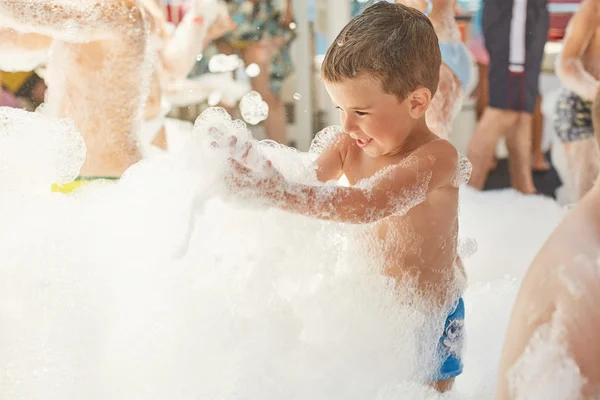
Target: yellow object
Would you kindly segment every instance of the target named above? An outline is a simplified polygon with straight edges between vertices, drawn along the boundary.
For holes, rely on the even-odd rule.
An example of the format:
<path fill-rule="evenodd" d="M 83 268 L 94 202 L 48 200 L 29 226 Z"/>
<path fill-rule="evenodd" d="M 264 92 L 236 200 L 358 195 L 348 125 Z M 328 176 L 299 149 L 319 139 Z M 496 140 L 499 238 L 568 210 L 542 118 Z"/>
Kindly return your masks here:
<path fill-rule="evenodd" d="M 57 184 L 53 184 L 51 188 L 51 192 L 57 192 L 65 194 L 69 194 L 83 186 L 84 186 L 95 181 L 103 181 L 101 180 L 110 181 L 115 181 L 119 179 L 115 177 L 79 177 L 74 180 L 61 185 Z"/>
<path fill-rule="evenodd" d="M 238 50 L 245 50 L 249 48 L 251 46 L 257 43 L 255 42 L 257 41 L 243 41 L 237 40 L 239 41 L 229 41 L 229 44 L 234 48 Z"/>
<path fill-rule="evenodd" d="M 33 75 L 33 71 L 23 72 L 5 72 L 3 71 L 1 75 L 1 82 L 4 87 L 13 94 L 16 94 L 27 81 Z"/>

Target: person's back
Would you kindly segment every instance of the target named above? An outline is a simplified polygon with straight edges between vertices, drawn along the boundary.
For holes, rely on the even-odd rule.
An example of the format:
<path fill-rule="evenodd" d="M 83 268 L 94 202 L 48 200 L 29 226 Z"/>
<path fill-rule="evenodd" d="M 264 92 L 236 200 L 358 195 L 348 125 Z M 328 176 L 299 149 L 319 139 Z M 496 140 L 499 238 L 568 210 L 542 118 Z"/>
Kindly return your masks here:
<path fill-rule="evenodd" d="M 435 371 L 428 370 L 428 381 L 439 390 L 447 390 L 462 371 L 460 359 L 460 340 L 464 315 L 464 306 L 460 298 L 464 276 L 457 262 L 458 204 L 457 171 L 461 165 L 458 154 L 450 143 L 437 137 L 427 126 L 425 115 L 438 86 L 441 57 L 437 38 L 430 21 L 421 12 L 406 6 L 381 2 L 367 8 L 344 28 L 328 50 L 322 65 L 322 76 L 332 101 L 340 110 L 342 132 L 324 141 L 324 149 L 316 161 L 317 177 L 322 183 L 347 177 L 351 187 L 296 184 L 288 181 L 272 167 L 269 180 L 251 170 L 252 165 L 244 165 L 250 148 L 244 151 L 241 161 L 232 161 L 236 172 L 231 178 L 232 189 L 259 196 L 282 209 L 316 218 L 363 225 L 361 241 L 366 248 L 364 253 L 379 256 L 383 272 L 397 281 L 400 287 L 414 286 L 420 296 L 411 303 L 433 319 L 442 313 L 444 319 L 437 328 L 440 335 L 438 355 L 441 366 Z"/>
<path fill-rule="evenodd" d="M 499 370 L 496 398 L 500 400 L 528 398 L 596 399 L 600 389 L 600 343 L 597 339 L 597 333 L 600 328 L 600 313 L 597 306 L 600 301 L 600 269 L 598 265 L 600 250 L 600 186 L 595 185 L 559 225 L 535 258 L 522 283 L 512 313 L 504 344 Z M 595 100 L 593 113 L 596 130 L 600 125 L 600 95 Z"/>
<path fill-rule="evenodd" d="M 556 61 L 556 72 L 564 87 L 557 100 L 554 117 L 554 127 L 558 138 L 562 142 L 566 157 L 569 176 L 566 183 L 569 200 L 577 201 L 592 187 L 600 169 L 600 163 L 592 123 L 591 109 L 592 103 L 600 87 L 600 0 L 585 0 L 572 18 L 567 28 L 562 50 Z"/>
<path fill-rule="evenodd" d="M 589 101 L 593 101 L 598 92 L 600 76 L 600 0 L 584 0 L 570 21 L 566 31 L 564 48 L 557 60 L 557 73 L 565 85 L 578 92 Z M 578 75 L 585 71 L 592 76 L 594 80 L 583 81 L 584 76 Z M 582 66 L 584 71 L 574 71 Z"/>
<path fill-rule="evenodd" d="M 147 91 L 149 75 L 147 45 L 147 31 L 142 12 L 134 0 L 121 1 L 77 3 L 54 0 L 49 3 L 14 0 L 0 0 L 1 24 L 26 32 L 48 35 L 53 39 L 46 78 L 48 89 L 44 111 L 59 117 L 67 117 L 73 120 L 85 141 L 87 149 L 86 160 L 80 171 L 81 177 L 120 177 L 125 170 L 138 161 L 140 157 L 135 139 L 141 123 L 141 107 Z"/>

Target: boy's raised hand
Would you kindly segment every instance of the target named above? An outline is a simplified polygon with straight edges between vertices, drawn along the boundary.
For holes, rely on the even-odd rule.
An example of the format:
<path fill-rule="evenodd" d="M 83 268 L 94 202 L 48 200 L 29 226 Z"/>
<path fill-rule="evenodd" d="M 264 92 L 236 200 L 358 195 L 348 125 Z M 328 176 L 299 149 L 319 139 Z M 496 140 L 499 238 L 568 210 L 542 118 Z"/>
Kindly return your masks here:
<path fill-rule="evenodd" d="M 236 136 L 231 136 L 227 140 L 229 154 L 228 165 L 229 168 L 226 175 L 226 179 L 230 190 L 234 193 L 249 195 L 271 201 L 280 199 L 284 191 L 285 185 L 285 179 L 281 173 L 272 165 L 271 161 L 266 159 L 250 141 L 240 141 Z M 212 146 L 216 148 L 220 147 L 217 142 L 213 142 Z"/>
<path fill-rule="evenodd" d="M 229 161 L 230 170 L 227 178 L 230 189 L 235 193 L 239 193 L 250 194 L 251 196 L 271 201 L 281 200 L 284 193 L 285 181 L 283 175 L 273 167 L 270 161 L 266 159 L 259 171 L 251 169 L 238 160 L 231 158 Z"/>

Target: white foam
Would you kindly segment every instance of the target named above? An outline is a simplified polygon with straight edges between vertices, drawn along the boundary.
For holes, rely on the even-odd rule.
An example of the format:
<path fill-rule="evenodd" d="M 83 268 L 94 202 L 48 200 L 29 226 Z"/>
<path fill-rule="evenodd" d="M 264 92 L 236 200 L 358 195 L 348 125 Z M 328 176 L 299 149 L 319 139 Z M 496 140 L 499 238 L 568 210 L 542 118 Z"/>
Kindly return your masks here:
<path fill-rule="evenodd" d="M 210 109 L 195 123 L 194 132 L 181 151 L 134 165 L 119 183 L 85 187 L 71 196 L 57 194 L 41 197 L 26 190 L 4 191 L 6 179 L 0 179 L 0 349 L 0 398 L 21 399 L 248 399 L 271 398 L 300 399 L 347 399 L 440 398 L 437 394 L 411 380 L 423 377 L 426 361 L 418 349 L 432 347 L 439 336 L 421 336 L 436 319 L 400 305 L 392 282 L 380 274 L 369 255 L 362 252 L 353 228 L 340 224 L 319 221 L 272 209 L 250 208 L 228 200 L 222 178 L 226 171 L 227 139 L 235 135 L 240 142 L 253 140 L 243 123 L 226 118 L 223 109 Z M 509 192 L 482 194 L 463 189 L 461 204 L 461 236 L 476 239 L 480 250 L 466 261 L 471 286 L 465 295 L 467 336 L 464 373 L 446 399 L 492 399 L 500 349 L 510 310 L 523 270 L 562 214 L 553 201 Z M 12 169 L 20 173 L 32 161 L 32 142 L 40 154 L 55 154 L 54 143 L 24 135 L 18 138 L 7 130 L 17 125 L 28 127 L 24 132 L 60 132 L 68 148 L 77 148 L 80 139 L 72 133 L 71 124 L 8 112 L 9 124 L 0 125 L 0 138 L 11 137 Z M 261 142 L 256 148 L 293 179 L 315 180 L 309 156 Z M 21 176 L 31 182 L 34 170 Z M 409 296 L 409 287 L 400 290 L 400 296 Z"/>
<path fill-rule="evenodd" d="M 86 148 L 83 139 L 76 130 L 72 121 L 65 119 L 60 120 L 47 118 L 38 113 L 34 113 L 6 107 L 0 107 L 0 192 L 10 190 L 48 192 L 51 184 L 68 182 L 76 177 L 85 159 Z"/>
<path fill-rule="evenodd" d="M 212 73 L 216 73 L 231 72 L 235 70 L 240 67 L 243 63 L 237 54 L 228 55 L 224 54 L 218 54 L 210 58 L 209 65 L 209 69 Z"/>
<path fill-rule="evenodd" d="M 517 400 L 526 400 L 535 398 L 553 400 L 578 400 L 582 398 L 581 393 L 585 382 L 576 363 L 567 352 L 564 346 L 564 329 L 557 320 L 540 327 L 534 334 L 523 354 L 508 373 L 512 397 Z"/>

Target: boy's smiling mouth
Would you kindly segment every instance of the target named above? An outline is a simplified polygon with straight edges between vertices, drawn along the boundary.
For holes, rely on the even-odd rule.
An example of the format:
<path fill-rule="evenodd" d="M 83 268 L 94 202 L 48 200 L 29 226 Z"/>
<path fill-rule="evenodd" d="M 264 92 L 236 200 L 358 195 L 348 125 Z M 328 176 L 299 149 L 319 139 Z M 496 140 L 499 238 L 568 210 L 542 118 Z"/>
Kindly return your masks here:
<path fill-rule="evenodd" d="M 368 139 L 356 139 L 356 141 L 357 145 L 361 148 L 363 148 L 369 145 L 373 140 L 374 139 L 370 138 Z"/>

